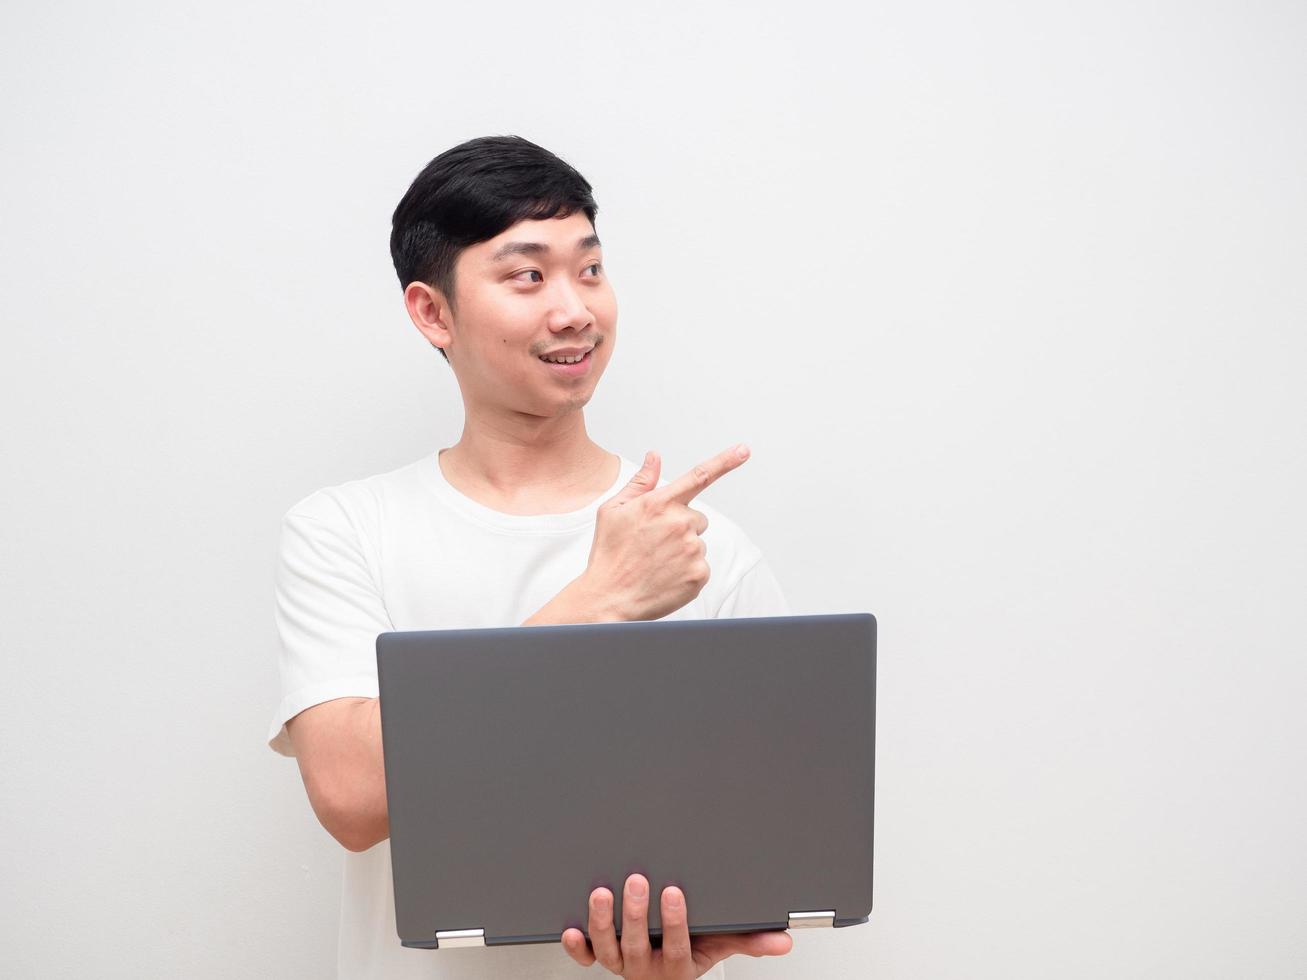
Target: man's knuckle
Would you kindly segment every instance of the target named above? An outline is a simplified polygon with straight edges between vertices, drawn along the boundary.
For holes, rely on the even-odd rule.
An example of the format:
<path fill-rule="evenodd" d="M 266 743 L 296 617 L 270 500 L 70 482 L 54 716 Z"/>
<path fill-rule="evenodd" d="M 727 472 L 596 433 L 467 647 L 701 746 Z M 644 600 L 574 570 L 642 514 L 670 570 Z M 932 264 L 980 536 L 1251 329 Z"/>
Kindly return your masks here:
<path fill-rule="evenodd" d="M 638 961 L 647 958 L 651 951 L 650 941 L 633 938 L 628 939 L 625 930 L 621 942 L 623 961 L 627 963 L 632 960 Z"/>
<path fill-rule="evenodd" d="M 688 961 L 691 955 L 691 942 L 684 940 L 670 940 L 664 939 L 662 950 L 665 958 L 675 961 Z"/>
<path fill-rule="evenodd" d="M 700 486 L 706 485 L 710 478 L 710 474 L 707 468 L 702 464 L 697 464 L 692 471 L 695 483 Z"/>

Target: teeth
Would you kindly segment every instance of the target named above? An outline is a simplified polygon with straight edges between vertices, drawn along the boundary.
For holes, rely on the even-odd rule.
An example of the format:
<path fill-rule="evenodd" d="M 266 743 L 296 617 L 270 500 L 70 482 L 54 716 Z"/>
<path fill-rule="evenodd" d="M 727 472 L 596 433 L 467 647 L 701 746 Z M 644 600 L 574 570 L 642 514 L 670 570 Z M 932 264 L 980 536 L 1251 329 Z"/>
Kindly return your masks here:
<path fill-rule="evenodd" d="M 553 363 L 570 364 L 579 362 L 584 359 L 585 354 L 572 356 L 555 358 L 543 357 L 539 358 L 549 363 Z"/>

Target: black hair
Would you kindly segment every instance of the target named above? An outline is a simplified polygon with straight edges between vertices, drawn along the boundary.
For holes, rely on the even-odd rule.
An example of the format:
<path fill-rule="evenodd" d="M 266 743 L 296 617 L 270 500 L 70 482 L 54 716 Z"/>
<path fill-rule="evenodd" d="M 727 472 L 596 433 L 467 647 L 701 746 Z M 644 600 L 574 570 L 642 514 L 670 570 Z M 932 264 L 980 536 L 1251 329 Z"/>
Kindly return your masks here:
<path fill-rule="evenodd" d="M 439 289 L 454 308 L 454 270 L 458 255 L 469 246 L 489 240 L 521 220 L 541 220 L 584 212 L 593 226 L 597 210 L 591 186 L 579 172 L 551 152 L 517 135 L 477 137 L 443 152 L 428 163 L 416 177 L 394 211 L 390 241 L 391 256 L 402 288 L 417 280 Z"/>

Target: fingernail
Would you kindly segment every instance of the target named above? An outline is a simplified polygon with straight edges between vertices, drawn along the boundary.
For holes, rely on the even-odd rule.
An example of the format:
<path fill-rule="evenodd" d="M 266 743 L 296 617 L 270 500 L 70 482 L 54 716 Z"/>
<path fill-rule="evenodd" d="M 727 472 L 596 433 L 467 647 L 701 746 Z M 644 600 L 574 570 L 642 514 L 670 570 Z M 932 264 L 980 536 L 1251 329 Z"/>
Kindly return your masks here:
<path fill-rule="evenodd" d="M 644 880 L 637 878 L 629 881 L 628 886 L 629 891 L 632 896 L 637 898 L 644 897 L 646 893 L 646 886 Z"/>
<path fill-rule="evenodd" d="M 682 904 L 682 896 L 679 890 L 667 889 L 667 903 L 670 908 L 680 908 Z"/>
<path fill-rule="evenodd" d="M 737 445 L 735 449 L 737 455 L 741 460 L 749 458 L 749 448 L 744 444 L 742 443 Z"/>

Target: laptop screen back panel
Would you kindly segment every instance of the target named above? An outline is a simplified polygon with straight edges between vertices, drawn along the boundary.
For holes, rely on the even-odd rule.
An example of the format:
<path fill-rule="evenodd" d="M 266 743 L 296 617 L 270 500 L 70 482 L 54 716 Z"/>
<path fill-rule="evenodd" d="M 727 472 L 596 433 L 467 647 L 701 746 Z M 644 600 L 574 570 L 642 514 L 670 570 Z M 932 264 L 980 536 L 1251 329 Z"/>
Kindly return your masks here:
<path fill-rule="evenodd" d="M 866 921 L 871 908 L 874 771 L 875 619 L 853 615 L 386 633 L 377 644 L 397 926 L 405 945 L 433 946 L 436 931 L 480 929 L 487 945 L 557 941 L 568 926 L 588 931 L 588 895 L 601 883 L 614 892 L 619 930 L 623 880 L 637 870 L 651 881 L 650 932 L 661 934 L 657 897 L 668 883 L 685 890 L 692 933 L 785 928 L 792 912 L 833 910 L 835 926 Z"/>

